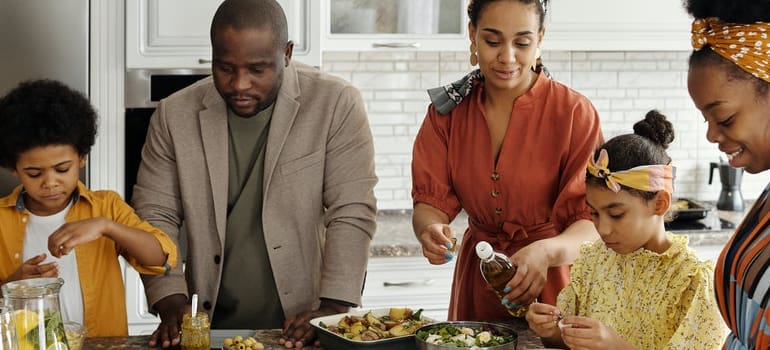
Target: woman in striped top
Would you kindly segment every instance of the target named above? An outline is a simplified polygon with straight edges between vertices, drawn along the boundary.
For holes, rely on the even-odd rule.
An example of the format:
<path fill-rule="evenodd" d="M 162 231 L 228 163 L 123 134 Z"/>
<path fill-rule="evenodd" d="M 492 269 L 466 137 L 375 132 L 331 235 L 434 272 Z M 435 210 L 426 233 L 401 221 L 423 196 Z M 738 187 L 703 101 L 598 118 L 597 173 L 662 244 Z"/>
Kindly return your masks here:
<path fill-rule="evenodd" d="M 770 0 L 686 0 L 685 7 L 694 16 L 692 43 L 695 50 L 690 57 L 688 88 L 696 107 L 701 111 L 707 125 L 707 139 L 728 156 L 730 166 L 744 169 L 750 173 L 758 173 L 770 169 L 770 79 L 768 61 L 770 54 Z M 724 349 L 770 349 L 770 328 L 767 323 L 770 315 L 768 304 L 770 297 L 770 203 L 767 199 L 770 184 L 762 193 L 720 255 L 715 271 L 715 290 L 721 313 L 731 331 L 725 343 Z"/>

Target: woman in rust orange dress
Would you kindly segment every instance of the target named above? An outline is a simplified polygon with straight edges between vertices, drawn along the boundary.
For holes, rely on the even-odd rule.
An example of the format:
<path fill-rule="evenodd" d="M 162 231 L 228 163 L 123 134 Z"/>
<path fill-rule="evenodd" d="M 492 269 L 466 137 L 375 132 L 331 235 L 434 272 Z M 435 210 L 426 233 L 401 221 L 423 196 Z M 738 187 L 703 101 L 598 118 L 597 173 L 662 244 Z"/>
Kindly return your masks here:
<path fill-rule="evenodd" d="M 480 68 L 454 84 L 429 91 L 432 103 L 414 144 L 412 169 L 414 210 L 413 226 L 426 258 L 433 264 L 442 264 L 453 258 L 447 247 L 454 234 L 448 225 L 462 209 L 469 217 L 469 226 L 460 244 L 448 315 L 449 320 L 497 320 L 510 317 L 506 309 L 538 301 L 554 304 L 558 293 L 569 281 L 569 265 L 577 255 L 580 243 L 598 238 L 585 203 L 585 164 L 602 139 L 598 115 L 591 103 L 583 96 L 548 77 L 536 64 L 544 31 L 543 22 L 546 6 L 538 0 L 473 0 L 468 7 L 472 63 Z M 486 285 L 479 271 L 479 261 L 474 252 L 475 243 L 482 240 L 490 242 L 495 250 L 506 252 L 518 267 L 516 274 L 508 284 L 509 290 L 502 302 Z"/>

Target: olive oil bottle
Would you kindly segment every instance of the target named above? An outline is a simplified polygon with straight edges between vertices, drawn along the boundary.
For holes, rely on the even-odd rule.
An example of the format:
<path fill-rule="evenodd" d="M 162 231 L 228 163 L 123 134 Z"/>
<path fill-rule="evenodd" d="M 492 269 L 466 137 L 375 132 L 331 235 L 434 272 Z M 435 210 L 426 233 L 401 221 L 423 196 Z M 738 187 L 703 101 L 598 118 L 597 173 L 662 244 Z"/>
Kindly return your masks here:
<path fill-rule="evenodd" d="M 481 273 L 486 282 L 493 288 L 500 299 L 504 297 L 505 293 L 503 291 L 508 283 L 514 275 L 516 271 L 516 267 L 505 254 L 495 252 L 490 244 L 485 241 L 479 241 L 476 246 L 476 253 L 480 260 L 480 267 Z M 506 308 L 510 314 L 516 317 L 523 317 L 527 311 L 527 306 L 519 306 L 521 307 Z"/>

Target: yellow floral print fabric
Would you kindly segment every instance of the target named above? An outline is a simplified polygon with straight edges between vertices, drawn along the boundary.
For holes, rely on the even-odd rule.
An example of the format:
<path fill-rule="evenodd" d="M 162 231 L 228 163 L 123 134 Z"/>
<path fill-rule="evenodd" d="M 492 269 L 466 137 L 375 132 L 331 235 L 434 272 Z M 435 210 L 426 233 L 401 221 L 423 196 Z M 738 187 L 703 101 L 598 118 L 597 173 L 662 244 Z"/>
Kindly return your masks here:
<path fill-rule="evenodd" d="M 697 51 L 708 45 L 714 52 L 736 64 L 745 71 L 762 80 L 770 83 L 770 69 L 769 65 L 770 49 L 770 23 L 758 22 L 750 24 L 730 23 L 721 22 L 718 18 L 710 17 L 709 18 L 695 19 L 692 25 L 692 46 Z"/>
<path fill-rule="evenodd" d="M 598 320 L 615 331 L 639 349 L 719 349 L 725 339 L 726 329 L 716 303 L 713 286 L 713 265 L 709 262 L 700 262 L 692 250 L 687 247 L 687 237 L 669 234 L 669 238 L 674 242 L 666 252 L 659 254 L 642 248 L 626 255 L 621 255 L 606 247 L 602 240 L 582 245 L 579 257 L 572 267 L 570 283 L 559 294 L 557 304 L 564 314 L 589 317 Z"/>

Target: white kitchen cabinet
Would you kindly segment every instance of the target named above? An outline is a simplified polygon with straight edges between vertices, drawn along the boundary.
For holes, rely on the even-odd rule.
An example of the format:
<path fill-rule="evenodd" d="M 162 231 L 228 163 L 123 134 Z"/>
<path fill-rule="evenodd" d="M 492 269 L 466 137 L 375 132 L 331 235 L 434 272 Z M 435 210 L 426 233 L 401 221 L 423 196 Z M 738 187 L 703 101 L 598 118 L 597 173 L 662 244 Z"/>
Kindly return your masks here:
<path fill-rule="evenodd" d="M 126 0 L 126 65 L 127 69 L 138 68 L 210 68 L 211 52 L 209 31 L 213 15 L 221 1 L 203 0 Z M 320 38 L 321 4 L 318 0 L 278 0 L 287 16 L 289 37 L 294 43 L 293 59 L 315 66 L 320 66 L 321 55 Z"/>
<path fill-rule="evenodd" d="M 552 0 L 547 14 L 545 39 L 541 47 L 546 50 L 587 51 L 631 51 L 642 50 L 646 51 L 665 50 L 684 51 L 691 50 L 690 41 L 690 27 L 692 20 L 685 11 L 680 1 L 664 0 L 628 1 L 606 0 Z"/>
<path fill-rule="evenodd" d="M 155 330 L 160 322 L 160 318 L 150 313 L 142 282 L 139 274 L 128 264 L 121 258 L 120 258 L 124 273 L 124 281 L 126 293 L 126 307 L 129 331 L 129 335 L 149 335 Z"/>
<path fill-rule="evenodd" d="M 467 30 L 467 0 L 320 0 L 323 4 L 323 33 L 322 44 L 324 51 L 376 51 L 403 50 L 450 51 L 467 50 L 469 45 Z"/>
<path fill-rule="evenodd" d="M 437 320 L 446 320 L 447 316 L 455 260 L 443 265 L 431 265 L 425 257 L 376 257 L 370 258 L 367 270 L 367 276 L 362 297 L 361 309 L 369 309 L 393 307 L 408 307 L 414 310 L 423 309 L 424 315 Z"/>

